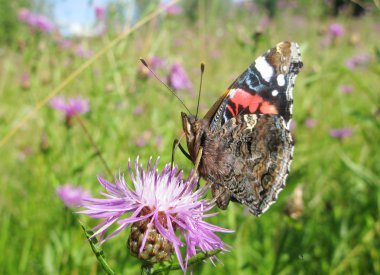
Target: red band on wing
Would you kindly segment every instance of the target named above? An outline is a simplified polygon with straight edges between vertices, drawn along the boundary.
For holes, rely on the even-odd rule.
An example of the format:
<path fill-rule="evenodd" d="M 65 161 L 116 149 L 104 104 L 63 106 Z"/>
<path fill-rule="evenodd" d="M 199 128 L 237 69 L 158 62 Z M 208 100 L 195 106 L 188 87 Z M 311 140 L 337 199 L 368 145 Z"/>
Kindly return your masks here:
<path fill-rule="evenodd" d="M 235 110 L 233 110 L 232 106 L 228 105 L 226 106 L 235 117 L 238 113 L 238 108 L 240 104 L 244 109 L 248 108 L 250 113 L 255 113 L 259 109 L 260 113 L 267 114 L 278 114 L 277 108 L 269 102 L 264 100 L 262 97 L 256 94 L 254 95 L 242 89 L 236 89 L 231 91 L 232 93 L 229 100 L 235 104 Z"/>

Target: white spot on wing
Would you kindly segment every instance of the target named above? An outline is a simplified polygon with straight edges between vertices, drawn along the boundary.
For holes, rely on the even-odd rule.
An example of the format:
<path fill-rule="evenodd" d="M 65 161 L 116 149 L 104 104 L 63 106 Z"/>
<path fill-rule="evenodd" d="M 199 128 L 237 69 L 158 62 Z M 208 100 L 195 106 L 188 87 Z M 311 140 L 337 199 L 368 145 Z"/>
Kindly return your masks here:
<path fill-rule="evenodd" d="M 269 82 L 271 78 L 273 75 L 273 69 L 271 65 L 267 62 L 264 56 L 261 56 L 255 60 L 255 67 L 259 72 L 264 80 L 268 82 Z"/>
<path fill-rule="evenodd" d="M 274 96 L 274 97 L 278 95 L 278 91 L 277 90 L 273 90 L 272 92 L 272 96 Z"/>
<path fill-rule="evenodd" d="M 279 74 L 277 77 L 277 82 L 279 86 L 284 86 L 285 84 L 285 78 L 283 74 Z"/>

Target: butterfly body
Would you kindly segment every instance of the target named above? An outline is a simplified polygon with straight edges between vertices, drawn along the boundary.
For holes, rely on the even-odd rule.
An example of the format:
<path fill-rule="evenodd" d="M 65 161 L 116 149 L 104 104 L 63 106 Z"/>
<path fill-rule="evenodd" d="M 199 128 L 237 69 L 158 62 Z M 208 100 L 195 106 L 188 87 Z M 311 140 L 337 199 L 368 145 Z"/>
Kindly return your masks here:
<path fill-rule="evenodd" d="M 293 42 L 282 42 L 260 57 L 240 76 L 235 81 L 202 119 L 182 113 L 182 121 L 190 156 L 195 165 L 198 155 L 201 151 L 198 167 L 199 175 L 212 184 L 212 192 L 218 206 L 222 209 L 226 209 L 230 200 L 239 202 L 247 206 L 252 214 L 259 215 L 266 211 L 271 203 L 275 202 L 278 194 L 284 187 L 293 155 L 293 142 L 289 129 L 289 125 L 292 113 L 293 101 L 292 93 L 295 77 L 302 66 L 298 45 Z"/>

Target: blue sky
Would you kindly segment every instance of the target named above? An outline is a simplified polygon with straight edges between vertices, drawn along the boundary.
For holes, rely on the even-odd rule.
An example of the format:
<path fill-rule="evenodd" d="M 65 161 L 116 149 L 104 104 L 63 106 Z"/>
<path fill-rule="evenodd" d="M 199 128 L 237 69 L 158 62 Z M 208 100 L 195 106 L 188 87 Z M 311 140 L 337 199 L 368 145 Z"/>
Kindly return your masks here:
<path fill-rule="evenodd" d="M 48 0 L 47 2 L 52 8 L 53 13 L 51 17 L 60 28 L 61 33 L 64 35 L 69 35 L 77 33 L 86 32 L 91 32 L 95 24 L 95 17 L 94 6 L 101 6 L 106 7 L 110 0 L 95 0 L 91 1 L 85 0 Z"/>

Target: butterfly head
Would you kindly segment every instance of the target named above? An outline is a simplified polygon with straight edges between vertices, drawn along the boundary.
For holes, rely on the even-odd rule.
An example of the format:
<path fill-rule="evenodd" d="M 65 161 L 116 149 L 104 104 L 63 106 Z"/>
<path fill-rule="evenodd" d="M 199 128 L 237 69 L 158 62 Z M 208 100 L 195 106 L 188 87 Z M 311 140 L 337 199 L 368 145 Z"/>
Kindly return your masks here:
<path fill-rule="evenodd" d="M 187 114 L 183 112 L 181 113 L 182 119 L 182 126 L 186 137 L 188 149 L 193 161 L 195 161 L 196 157 L 197 154 L 202 144 L 202 138 L 208 126 L 207 127 L 208 123 L 207 120 L 201 119 L 197 119 L 197 117 L 192 115 L 187 115 Z"/>

